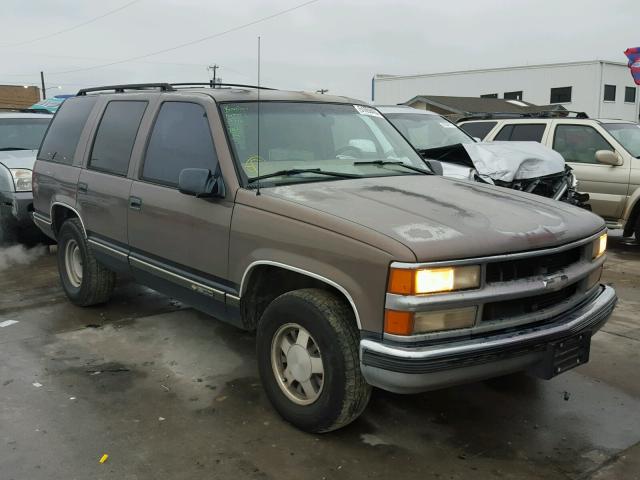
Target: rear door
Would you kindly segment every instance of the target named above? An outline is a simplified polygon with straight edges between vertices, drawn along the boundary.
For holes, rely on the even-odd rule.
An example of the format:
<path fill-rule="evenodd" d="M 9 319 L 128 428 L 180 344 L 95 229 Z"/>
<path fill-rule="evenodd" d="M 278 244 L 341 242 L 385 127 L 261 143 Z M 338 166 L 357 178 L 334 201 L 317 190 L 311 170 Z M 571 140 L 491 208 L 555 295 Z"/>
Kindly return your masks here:
<path fill-rule="evenodd" d="M 617 142 L 606 133 L 587 123 L 580 123 L 569 120 L 554 120 L 552 128 L 553 132 L 548 141 L 548 146 L 562 154 L 565 160 L 574 170 L 579 181 L 578 191 L 589 193 L 591 206 L 593 211 L 607 220 L 616 221 L 621 217 L 628 193 L 630 170 L 631 162 L 626 159 L 623 165 L 615 166 L 600 164 L 595 157 L 596 150 L 608 150 L 615 151 L 624 159 L 624 151 L 617 146 Z"/>
<path fill-rule="evenodd" d="M 128 228 L 131 267 L 140 281 L 169 294 L 188 301 L 213 314 L 222 313 L 224 293 L 237 293 L 235 288 L 227 281 L 228 242 L 233 204 L 230 192 L 227 199 L 197 198 L 180 193 L 177 187 L 180 172 L 186 168 L 205 168 L 213 172 L 219 172 L 218 160 L 211 132 L 212 124 L 210 117 L 218 118 L 212 102 L 201 102 L 198 98 L 188 101 L 175 99 L 161 103 L 149 135 L 146 150 L 131 189 L 128 207 Z"/>
<path fill-rule="evenodd" d="M 120 269 L 128 269 L 127 257 L 128 247 L 127 218 L 128 202 L 132 181 L 128 176 L 131 155 L 142 119 L 149 103 L 143 100 L 110 100 L 106 105 L 95 132 L 85 167 L 82 171 L 78 183 L 78 209 L 84 221 L 89 241 L 103 261 L 113 268 Z"/>

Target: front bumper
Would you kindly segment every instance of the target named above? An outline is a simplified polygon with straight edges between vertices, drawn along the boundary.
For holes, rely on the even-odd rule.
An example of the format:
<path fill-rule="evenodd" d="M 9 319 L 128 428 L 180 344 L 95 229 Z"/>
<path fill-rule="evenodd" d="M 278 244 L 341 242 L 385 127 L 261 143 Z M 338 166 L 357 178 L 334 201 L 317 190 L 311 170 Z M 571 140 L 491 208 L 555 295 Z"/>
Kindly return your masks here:
<path fill-rule="evenodd" d="M 534 326 L 462 341 L 450 341 L 422 347 L 399 346 L 363 338 L 360 343 L 360 356 L 361 368 L 367 382 L 374 386 L 397 393 L 411 393 L 436 389 L 484 379 L 524 370 L 535 369 L 544 362 L 548 347 L 553 342 L 579 335 L 590 336 L 604 325 L 615 307 L 617 297 L 612 287 L 602 285 L 597 293 L 587 301 L 539 326 Z"/>
<path fill-rule="evenodd" d="M 33 196 L 32 192 L 22 192 L 0 191 L 0 207 L 3 216 L 9 216 L 19 224 L 25 226 L 32 225 L 32 221 L 31 214 L 33 210 Z"/>

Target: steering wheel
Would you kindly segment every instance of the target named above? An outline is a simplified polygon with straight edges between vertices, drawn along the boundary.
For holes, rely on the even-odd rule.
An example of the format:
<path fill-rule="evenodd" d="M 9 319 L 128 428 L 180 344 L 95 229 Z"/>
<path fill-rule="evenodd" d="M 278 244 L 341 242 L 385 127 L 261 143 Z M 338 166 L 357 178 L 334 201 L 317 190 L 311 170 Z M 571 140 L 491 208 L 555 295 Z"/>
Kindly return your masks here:
<path fill-rule="evenodd" d="M 351 145 L 347 145 L 336 150 L 335 155 L 336 159 L 340 155 L 351 156 L 358 159 L 362 158 L 363 151 L 357 147 Z"/>

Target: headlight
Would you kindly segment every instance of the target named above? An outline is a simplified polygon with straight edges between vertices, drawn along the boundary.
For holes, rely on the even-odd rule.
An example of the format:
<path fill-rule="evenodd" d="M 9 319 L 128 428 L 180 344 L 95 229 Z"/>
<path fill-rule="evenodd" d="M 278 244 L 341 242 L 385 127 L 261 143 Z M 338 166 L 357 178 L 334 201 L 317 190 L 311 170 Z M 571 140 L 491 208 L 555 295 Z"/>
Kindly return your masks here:
<path fill-rule="evenodd" d="M 16 192 L 24 192 L 32 190 L 32 171 L 28 169 L 10 169 L 11 174 L 13 178 L 14 183 Z"/>
<path fill-rule="evenodd" d="M 592 251 L 592 259 L 594 260 L 598 258 L 604 254 L 606 250 L 607 242 L 607 233 L 603 233 L 598 239 L 593 242 Z"/>
<path fill-rule="evenodd" d="M 388 292 L 403 295 L 428 294 L 471 289 L 480 287 L 480 265 L 473 265 L 471 266 L 459 266 L 422 269 L 403 269 L 391 268 L 389 277 Z"/>
<path fill-rule="evenodd" d="M 456 308 L 444 310 L 421 312 L 413 312 L 389 310 L 385 310 L 385 320 L 384 329 L 385 333 L 397 335 L 411 335 L 474 327 L 476 317 L 477 309 L 476 305 L 470 307 Z"/>

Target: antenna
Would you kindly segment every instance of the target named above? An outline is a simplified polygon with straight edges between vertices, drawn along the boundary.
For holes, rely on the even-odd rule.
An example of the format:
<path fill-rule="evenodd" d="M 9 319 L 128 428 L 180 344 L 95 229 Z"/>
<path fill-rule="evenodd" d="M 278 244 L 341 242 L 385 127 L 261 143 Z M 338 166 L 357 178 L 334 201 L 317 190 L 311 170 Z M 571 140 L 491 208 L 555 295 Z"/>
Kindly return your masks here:
<path fill-rule="evenodd" d="M 260 98 L 260 84 L 261 86 L 260 77 L 261 55 L 261 38 L 259 35 L 257 38 L 258 42 L 257 49 L 257 82 L 258 86 L 257 93 L 257 176 L 260 177 L 260 159 L 261 161 L 260 152 L 260 111 L 261 107 Z M 260 195 L 260 181 L 258 178 L 257 183 L 257 190 L 256 195 Z"/>

